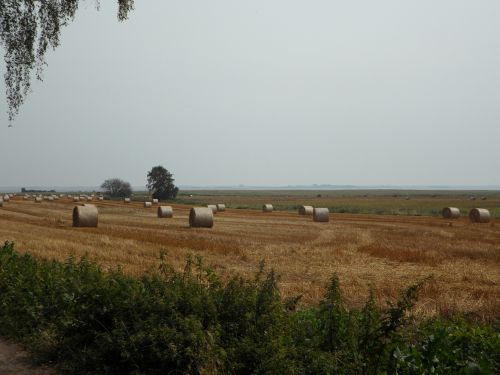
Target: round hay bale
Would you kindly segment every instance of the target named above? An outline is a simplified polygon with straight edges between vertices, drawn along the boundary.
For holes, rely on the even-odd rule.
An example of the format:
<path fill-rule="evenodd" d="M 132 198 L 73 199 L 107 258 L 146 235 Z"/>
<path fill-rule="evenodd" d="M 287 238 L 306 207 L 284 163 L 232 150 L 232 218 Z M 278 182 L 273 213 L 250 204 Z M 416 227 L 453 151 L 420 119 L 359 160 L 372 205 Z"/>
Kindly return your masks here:
<path fill-rule="evenodd" d="M 152 202 L 144 202 L 144 208 L 151 208 L 152 206 Z"/>
<path fill-rule="evenodd" d="M 48 201 L 54 201 L 54 197 L 50 196 L 46 199 L 48 199 Z"/>
<path fill-rule="evenodd" d="M 158 204 L 159 202 L 159 200 L 157 199 L 152 199 L 152 203 L 154 204 Z"/>
<path fill-rule="evenodd" d="M 104 197 L 101 196 L 97 198 L 100 200 L 101 201 L 105 200 L 104 199 Z"/>
<path fill-rule="evenodd" d="M 212 204 L 208 204 L 210 205 L 207 205 L 207 208 L 211 209 L 214 214 L 216 214 L 218 209 L 217 210 L 217 205 Z"/>
<path fill-rule="evenodd" d="M 0 207 L 3 207 L 3 203 L 4 203 L 2 199 L 0 199 Z"/>
<path fill-rule="evenodd" d="M 7 194 L 5 194 L 3 198 L 4 203 L 5 202 L 9 202 L 10 200 L 10 196 Z"/>
<path fill-rule="evenodd" d="M 131 199 L 129 198 L 124 198 L 124 203 L 131 203 Z"/>
<path fill-rule="evenodd" d="M 312 206 L 301 206 L 298 211 L 299 215 L 312 215 L 314 210 L 314 207 Z"/>
<path fill-rule="evenodd" d="M 191 208 L 189 218 L 189 225 L 192 227 L 199 227 L 212 228 L 214 223 L 213 216 L 213 210 L 208 207 L 195 207 Z"/>
<path fill-rule="evenodd" d="M 217 204 L 216 207 L 217 207 L 217 211 L 220 212 L 224 212 L 226 208 L 225 204 Z"/>
<path fill-rule="evenodd" d="M 81 199 L 79 197 L 75 196 L 74 198 L 73 196 L 73 201 L 76 202 L 77 202 Z"/>
<path fill-rule="evenodd" d="M 459 209 L 455 207 L 445 207 L 447 208 L 443 208 L 442 213 L 443 218 L 446 219 L 455 219 L 459 218 L 461 214 Z"/>
<path fill-rule="evenodd" d="M 75 206 L 73 210 L 73 227 L 98 227 L 98 211 L 96 205 L 85 204 L 81 206 Z"/>
<path fill-rule="evenodd" d="M 172 218 L 173 216 L 173 208 L 170 206 L 159 206 L 157 212 L 158 218 Z"/>
<path fill-rule="evenodd" d="M 41 198 L 43 197 L 35 197 L 35 203 L 41 203 L 43 199 Z"/>
<path fill-rule="evenodd" d="M 486 223 L 490 222 L 491 216 L 489 210 L 480 208 L 475 208 L 470 210 L 469 214 L 469 218 L 471 222 L 476 223 Z"/>
<path fill-rule="evenodd" d="M 262 211 L 265 212 L 273 212 L 273 205 L 271 204 L 264 204 L 262 207 Z"/>
<path fill-rule="evenodd" d="M 313 220 L 316 222 L 328 222 L 329 220 L 329 209 L 327 208 L 314 208 L 313 211 Z"/>

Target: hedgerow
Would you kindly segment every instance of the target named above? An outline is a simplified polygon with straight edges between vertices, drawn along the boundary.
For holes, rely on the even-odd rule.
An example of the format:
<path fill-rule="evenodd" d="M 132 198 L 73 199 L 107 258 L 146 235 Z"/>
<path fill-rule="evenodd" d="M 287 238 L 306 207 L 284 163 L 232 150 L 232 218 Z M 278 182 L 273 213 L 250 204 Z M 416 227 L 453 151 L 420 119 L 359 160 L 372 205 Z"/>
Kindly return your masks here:
<path fill-rule="evenodd" d="M 54 364 L 61 373 L 82 374 L 432 374 L 486 374 L 499 372 L 500 335 L 498 325 L 483 325 L 463 320 L 448 321 L 437 319 L 416 323 L 411 318 L 411 310 L 422 282 L 411 286 L 387 309 L 378 308 L 372 295 L 361 310 L 349 309 L 344 303 L 338 278 L 333 276 L 323 299 L 317 306 L 297 308 L 299 297 L 286 299 L 280 296 L 277 275 L 272 271 L 266 271 L 263 265 L 251 281 L 235 276 L 224 282 L 198 258 L 188 258 L 183 272 L 176 272 L 161 255 L 158 271 L 136 278 L 126 275 L 120 270 L 104 271 L 96 263 L 85 258 L 63 262 L 36 259 L 27 253 L 19 254 L 11 242 L 0 248 L 0 335 L 11 338 L 24 344 L 38 361 Z"/>

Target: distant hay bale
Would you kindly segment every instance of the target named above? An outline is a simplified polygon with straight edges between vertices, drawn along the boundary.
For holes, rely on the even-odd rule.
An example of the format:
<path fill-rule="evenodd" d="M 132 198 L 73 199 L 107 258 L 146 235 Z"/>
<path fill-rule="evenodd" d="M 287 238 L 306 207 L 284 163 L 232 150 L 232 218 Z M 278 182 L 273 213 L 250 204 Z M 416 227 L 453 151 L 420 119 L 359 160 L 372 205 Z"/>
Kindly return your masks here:
<path fill-rule="evenodd" d="M 455 207 L 445 207 L 447 208 L 443 208 L 442 213 L 443 218 L 446 219 L 455 219 L 459 218 L 461 214 L 459 209 Z"/>
<path fill-rule="evenodd" d="M 298 211 L 299 215 L 312 215 L 314 210 L 314 207 L 312 206 L 301 206 Z"/>
<path fill-rule="evenodd" d="M 159 200 L 157 199 L 152 199 L 152 203 L 154 204 L 158 204 L 159 202 Z"/>
<path fill-rule="evenodd" d="M 152 206 L 152 202 L 144 202 L 144 208 L 151 208 Z"/>
<path fill-rule="evenodd" d="M 469 214 L 469 218 L 471 222 L 476 223 L 486 223 L 490 222 L 491 216 L 489 210 L 480 208 L 475 208 L 470 210 Z"/>
<path fill-rule="evenodd" d="M 210 205 L 207 205 L 207 208 L 211 209 L 214 214 L 217 213 L 218 209 L 217 210 L 217 205 L 212 204 L 208 204 Z"/>
<path fill-rule="evenodd" d="M 24 200 L 28 200 L 29 198 L 28 194 L 27 196 L 26 194 L 23 198 Z"/>
<path fill-rule="evenodd" d="M 262 207 L 262 211 L 265 212 L 272 212 L 273 210 L 273 205 L 271 204 L 264 204 Z"/>
<path fill-rule="evenodd" d="M 50 196 L 46 199 L 48 199 L 48 201 L 54 201 L 54 197 Z"/>
<path fill-rule="evenodd" d="M 131 199 L 129 198 L 124 198 L 124 203 L 131 203 Z"/>
<path fill-rule="evenodd" d="M 9 202 L 10 200 L 10 196 L 7 194 L 5 194 L 3 198 L 4 203 L 5 202 Z"/>
<path fill-rule="evenodd" d="M 225 204 L 217 204 L 216 207 L 217 207 L 217 211 L 220 212 L 224 212 L 226 208 Z"/>
<path fill-rule="evenodd" d="M 41 203 L 42 201 L 42 197 L 35 197 L 35 203 Z"/>
<path fill-rule="evenodd" d="M 85 204 L 81 206 L 75 206 L 73 210 L 73 227 L 98 227 L 98 211 L 95 205 Z"/>
<path fill-rule="evenodd" d="M 158 218 L 172 218 L 173 216 L 173 208 L 170 206 L 159 206 L 157 212 Z"/>
<path fill-rule="evenodd" d="M 191 208 L 189 218 L 189 225 L 192 227 L 199 227 L 212 228 L 214 222 L 213 218 L 214 218 L 212 209 L 208 207 L 195 207 Z"/>
<path fill-rule="evenodd" d="M 2 198 L 1 200 L 0 198 L 0 207 L 3 207 L 3 203 L 4 203 Z"/>
<path fill-rule="evenodd" d="M 73 196 L 73 201 L 76 202 L 77 202 L 81 199 L 79 197 L 75 196 L 74 198 Z"/>
<path fill-rule="evenodd" d="M 329 220 L 329 209 L 327 208 L 314 208 L 313 211 L 313 220 L 316 222 L 328 222 Z"/>
<path fill-rule="evenodd" d="M 104 198 L 105 197 L 101 196 L 97 198 L 101 201 L 105 200 L 104 199 Z"/>
<path fill-rule="evenodd" d="M 68 195 L 67 197 L 68 199 L 72 199 L 73 198 L 72 195 Z"/>

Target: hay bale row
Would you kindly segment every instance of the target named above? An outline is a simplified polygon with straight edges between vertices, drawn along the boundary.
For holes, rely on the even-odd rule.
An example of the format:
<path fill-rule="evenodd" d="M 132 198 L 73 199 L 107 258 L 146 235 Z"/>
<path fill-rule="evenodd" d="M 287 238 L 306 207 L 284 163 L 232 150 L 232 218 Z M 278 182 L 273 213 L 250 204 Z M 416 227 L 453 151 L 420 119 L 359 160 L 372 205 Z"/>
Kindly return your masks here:
<path fill-rule="evenodd" d="M 85 204 L 81 206 L 75 206 L 73 210 L 73 227 L 98 227 L 98 211 L 96 205 Z"/>
<path fill-rule="evenodd" d="M 159 206 L 157 212 L 158 219 L 159 218 L 172 218 L 173 216 L 173 208 L 170 206 Z"/>
<path fill-rule="evenodd" d="M 197 227 L 212 228 L 214 222 L 213 218 L 213 213 L 214 213 L 212 209 L 208 207 L 194 207 L 190 209 L 189 222 L 190 227 Z"/>
<path fill-rule="evenodd" d="M 218 210 L 217 207 L 218 206 L 214 204 L 210 204 L 206 206 L 208 207 L 207 208 L 211 209 L 214 215 L 215 214 L 216 214 Z"/>

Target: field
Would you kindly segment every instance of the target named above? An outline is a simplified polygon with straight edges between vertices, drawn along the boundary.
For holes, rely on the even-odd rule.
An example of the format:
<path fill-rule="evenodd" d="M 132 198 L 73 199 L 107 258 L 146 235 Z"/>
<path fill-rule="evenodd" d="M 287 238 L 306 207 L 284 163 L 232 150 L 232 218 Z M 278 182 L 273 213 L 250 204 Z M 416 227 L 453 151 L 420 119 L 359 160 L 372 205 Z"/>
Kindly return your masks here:
<path fill-rule="evenodd" d="M 323 295 L 325 285 L 334 272 L 339 276 L 345 298 L 351 306 L 358 307 L 365 301 L 371 287 L 375 291 L 378 303 L 384 305 L 388 299 L 396 298 L 401 290 L 419 280 L 430 277 L 422 290 L 415 312 L 422 317 L 460 313 L 485 321 L 491 321 L 500 317 L 500 226 L 499 218 L 500 194 L 477 193 L 477 201 L 469 200 L 470 193 L 416 192 L 318 192 L 282 191 L 252 192 L 230 191 L 193 191 L 183 193 L 174 205 L 174 219 L 157 219 L 155 209 L 145 209 L 139 201 L 127 205 L 116 201 L 95 202 L 100 212 L 98 228 L 73 228 L 71 218 L 73 203 L 67 200 L 37 204 L 17 197 L 0 209 L 0 241 L 14 241 L 17 248 L 45 258 L 66 259 L 71 255 L 78 257 L 87 254 L 105 267 L 120 267 L 130 274 L 138 275 L 158 267 L 160 251 L 165 249 L 168 261 L 178 269 L 182 269 L 188 255 L 199 255 L 221 275 L 239 274 L 250 278 L 257 270 L 262 259 L 279 273 L 281 290 L 285 296 L 302 295 L 302 304 L 317 302 Z M 214 229 L 193 229 L 188 226 L 188 212 L 192 204 L 223 203 L 230 207 L 226 212 L 216 214 Z M 464 210 L 473 207 L 488 207 L 497 219 L 488 224 L 471 224 L 465 216 L 453 222 L 441 219 L 437 214 L 443 206 L 457 206 Z M 295 210 L 301 203 L 331 208 L 330 223 L 314 223 L 311 218 L 297 215 Z M 266 214 L 257 209 L 264 203 L 273 203 L 280 211 Z"/>

